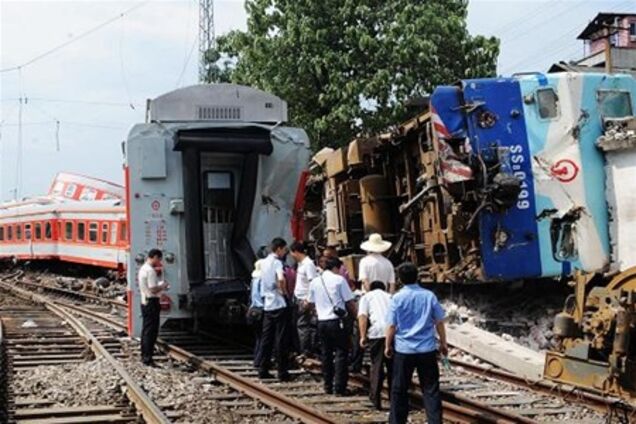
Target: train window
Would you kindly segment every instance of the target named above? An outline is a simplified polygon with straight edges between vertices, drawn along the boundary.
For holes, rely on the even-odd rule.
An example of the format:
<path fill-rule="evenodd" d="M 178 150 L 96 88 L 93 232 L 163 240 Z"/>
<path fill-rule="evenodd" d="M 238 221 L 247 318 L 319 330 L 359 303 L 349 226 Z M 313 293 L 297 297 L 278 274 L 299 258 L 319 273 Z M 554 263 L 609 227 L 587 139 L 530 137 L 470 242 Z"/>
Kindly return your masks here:
<path fill-rule="evenodd" d="M 66 186 L 65 194 L 64 192 L 65 197 L 73 197 L 76 191 L 77 187 L 75 184 L 68 184 L 67 188 Z"/>
<path fill-rule="evenodd" d="M 59 181 L 55 183 L 53 190 L 53 194 L 55 194 L 59 195 L 63 193 L 64 187 L 64 183 L 60 181 Z"/>
<path fill-rule="evenodd" d="M 50 240 L 52 237 L 52 226 L 50 222 L 46 222 L 45 225 L 45 239 Z"/>
<path fill-rule="evenodd" d="M 126 241 L 127 239 L 127 231 L 126 224 L 125 222 L 121 222 L 120 233 L 120 238 L 119 236 L 120 241 Z"/>
<path fill-rule="evenodd" d="M 95 200 L 97 195 L 97 190 L 94 189 L 90 187 L 84 187 L 81 193 L 80 200 Z"/>
<path fill-rule="evenodd" d="M 96 222 L 93 222 L 89 223 L 89 242 L 93 243 L 97 242 L 98 236 L 98 225 Z"/>
<path fill-rule="evenodd" d="M 42 232 L 41 223 L 36 223 L 34 226 L 35 239 L 37 240 L 41 240 L 42 238 Z"/>
<path fill-rule="evenodd" d="M 32 228 L 31 224 L 25 224 L 24 227 L 24 232 L 25 240 L 31 240 L 32 238 Z"/>
<path fill-rule="evenodd" d="M 10 225 L 9 224 L 6 228 L 7 234 L 7 240 L 10 241 L 13 239 L 13 227 Z"/>
<path fill-rule="evenodd" d="M 118 225 L 115 221 L 114 223 L 112 223 L 110 228 L 111 232 L 111 236 L 110 240 L 111 244 L 115 244 L 117 240 L 117 233 Z"/>
<path fill-rule="evenodd" d="M 73 222 L 67 221 L 65 223 L 65 234 L 64 236 L 65 240 L 72 240 L 73 238 Z"/>
<path fill-rule="evenodd" d="M 86 227 L 85 229 L 86 225 L 84 222 L 78 222 L 77 227 L 77 240 L 80 241 L 84 241 L 86 237 L 85 235 Z"/>
<path fill-rule="evenodd" d="M 597 96 L 601 115 L 605 118 L 620 118 L 632 116 L 632 110 L 630 93 L 626 91 L 614 90 L 599 90 Z"/>
<path fill-rule="evenodd" d="M 0 241 L 4 241 L 4 235 L 5 237 L 4 233 L 5 229 L 4 231 L 4 226 L 0 226 Z"/>
<path fill-rule="evenodd" d="M 20 224 L 16 224 L 15 227 L 15 240 L 19 240 L 18 241 L 22 240 L 22 225 Z"/>
<path fill-rule="evenodd" d="M 106 244 L 108 243 L 109 228 L 108 223 L 102 223 L 101 243 Z"/>
<path fill-rule="evenodd" d="M 558 97 L 553 88 L 549 88 L 538 89 L 536 93 L 539 115 L 541 119 L 552 119 L 557 117 L 559 113 Z"/>

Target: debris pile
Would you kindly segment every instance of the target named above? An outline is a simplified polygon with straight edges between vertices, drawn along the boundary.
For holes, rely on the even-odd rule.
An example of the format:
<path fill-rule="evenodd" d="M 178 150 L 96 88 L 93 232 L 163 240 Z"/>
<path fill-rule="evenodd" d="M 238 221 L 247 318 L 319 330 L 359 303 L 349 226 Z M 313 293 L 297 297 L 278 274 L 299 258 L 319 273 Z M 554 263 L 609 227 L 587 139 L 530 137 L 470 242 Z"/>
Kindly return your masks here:
<path fill-rule="evenodd" d="M 14 391 L 32 395 L 28 397 L 40 398 L 53 401 L 62 406 L 103 405 L 113 403 L 113 399 L 125 399 L 122 388 L 123 382 L 113 370 L 109 363 L 101 358 L 89 362 L 50 366 L 41 366 L 23 370 L 17 368 L 14 380 Z"/>
<path fill-rule="evenodd" d="M 598 138 L 597 143 L 599 147 L 605 152 L 617 150 L 631 149 L 636 148 L 636 118 L 632 117 L 628 117 L 626 118 L 615 118 L 610 120 L 605 124 L 609 127 L 606 132 Z"/>
<path fill-rule="evenodd" d="M 551 349 L 553 342 L 553 335 L 552 330 L 553 318 L 562 308 L 566 295 L 557 283 L 553 283 L 552 289 L 538 290 L 530 286 L 508 292 L 497 287 L 482 288 L 473 292 L 469 291 L 456 295 L 441 295 L 440 299 L 450 322 L 458 324 L 468 322 L 478 327 L 496 334 L 507 340 L 512 341 L 536 351 L 541 351 Z"/>

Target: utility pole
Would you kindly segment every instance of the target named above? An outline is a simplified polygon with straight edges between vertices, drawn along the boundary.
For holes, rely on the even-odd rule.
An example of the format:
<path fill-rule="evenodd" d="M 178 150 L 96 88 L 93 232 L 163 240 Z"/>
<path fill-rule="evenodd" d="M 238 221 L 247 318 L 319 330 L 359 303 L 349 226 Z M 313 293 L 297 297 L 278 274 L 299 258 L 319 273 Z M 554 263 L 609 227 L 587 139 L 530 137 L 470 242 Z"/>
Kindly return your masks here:
<path fill-rule="evenodd" d="M 214 0 L 199 0 L 199 81 L 204 83 L 207 75 L 208 65 L 206 62 L 206 52 L 215 47 L 214 11 Z"/>
<path fill-rule="evenodd" d="M 613 69 L 612 58 L 612 50 L 611 37 L 619 33 L 619 31 L 626 31 L 630 28 L 620 27 L 615 23 L 613 24 L 604 24 L 603 27 L 605 28 L 604 35 L 601 37 L 604 38 L 604 46 L 605 68 L 605 73 L 612 73 Z"/>
<path fill-rule="evenodd" d="M 612 68 L 611 41 L 612 33 L 609 26 L 608 28 L 607 26 L 605 36 L 604 50 L 605 62 L 605 72 L 609 74 L 612 73 Z"/>
<path fill-rule="evenodd" d="M 23 147 L 22 132 L 22 120 L 23 106 L 25 99 L 21 95 L 19 99 L 18 120 L 18 141 L 17 152 L 16 175 L 16 179 L 14 191 L 14 200 L 18 200 L 21 194 L 22 176 Z"/>

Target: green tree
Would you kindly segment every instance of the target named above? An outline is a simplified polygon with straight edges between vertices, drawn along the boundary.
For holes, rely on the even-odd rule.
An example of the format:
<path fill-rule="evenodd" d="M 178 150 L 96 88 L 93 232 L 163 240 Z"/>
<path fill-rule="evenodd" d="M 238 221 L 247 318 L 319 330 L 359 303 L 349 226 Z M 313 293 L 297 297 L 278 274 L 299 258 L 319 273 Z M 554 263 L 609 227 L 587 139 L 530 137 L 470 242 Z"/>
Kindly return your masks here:
<path fill-rule="evenodd" d="M 229 81 L 253 86 L 273 93 L 288 101 L 291 122 L 306 129 L 315 148 L 346 144 L 356 133 L 380 130 L 405 118 L 404 101 L 412 97 L 429 94 L 436 85 L 452 83 L 462 78 L 491 76 L 495 74 L 500 42 L 496 39 L 470 35 L 466 29 L 467 0 L 247 0 L 248 27 L 246 32 L 234 31 L 218 39 L 218 50 L 211 53 L 210 81 Z"/>

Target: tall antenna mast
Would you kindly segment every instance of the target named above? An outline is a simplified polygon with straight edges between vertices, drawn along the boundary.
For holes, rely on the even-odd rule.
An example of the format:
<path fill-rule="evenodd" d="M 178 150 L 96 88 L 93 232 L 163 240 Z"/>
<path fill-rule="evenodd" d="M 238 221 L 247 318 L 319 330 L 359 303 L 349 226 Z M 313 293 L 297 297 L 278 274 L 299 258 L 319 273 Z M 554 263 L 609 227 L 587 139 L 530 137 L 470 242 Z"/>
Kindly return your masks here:
<path fill-rule="evenodd" d="M 204 82 L 207 75 L 208 64 L 206 62 L 206 52 L 214 47 L 215 40 L 214 19 L 214 0 L 199 0 L 199 81 Z"/>

